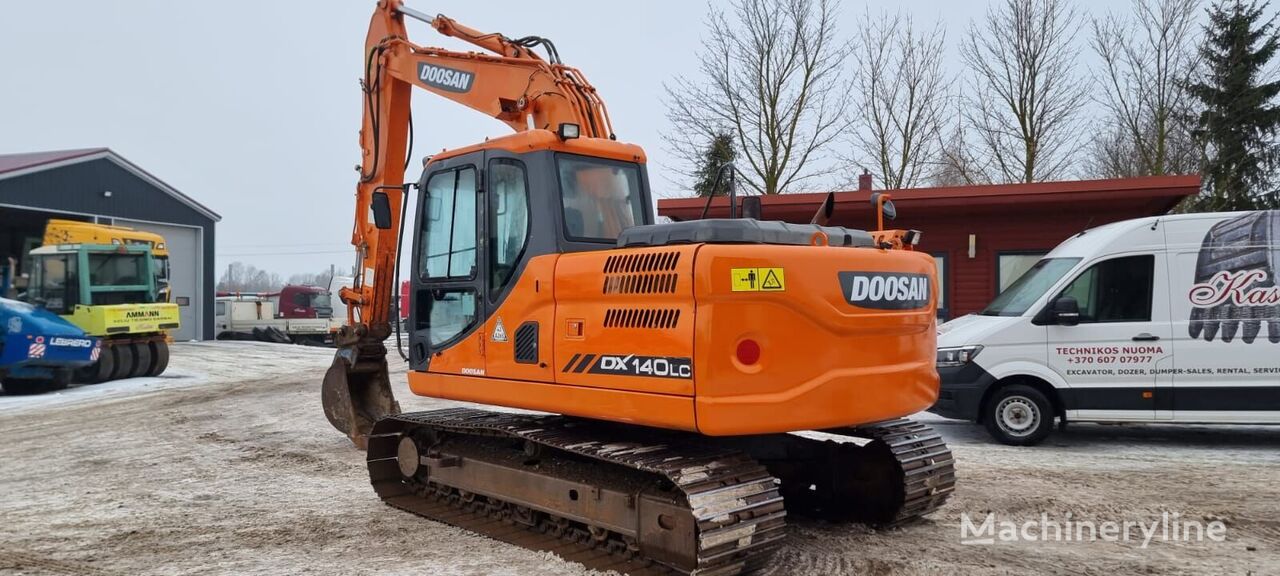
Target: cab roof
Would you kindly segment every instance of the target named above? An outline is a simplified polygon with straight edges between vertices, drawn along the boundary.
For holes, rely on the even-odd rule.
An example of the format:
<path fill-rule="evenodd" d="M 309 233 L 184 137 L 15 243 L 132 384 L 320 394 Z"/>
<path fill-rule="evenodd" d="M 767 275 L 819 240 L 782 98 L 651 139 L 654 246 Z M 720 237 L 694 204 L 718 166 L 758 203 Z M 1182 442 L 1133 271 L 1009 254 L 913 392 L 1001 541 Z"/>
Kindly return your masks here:
<path fill-rule="evenodd" d="M 429 158 L 433 160 L 442 160 L 482 150 L 496 149 L 518 154 L 542 150 L 549 150 L 598 157 L 627 162 L 645 163 L 647 159 L 644 151 L 640 146 L 607 139 L 583 137 L 566 140 L 561 140 L 555 132 L 543 129 L 534 129 L 504 136 L 486 139 L 484 142 L 459 148 L 443 151 Z"/>
<path fill-rule="evenodd" d="M 40 246 L 29 251 L 31 255 L 66 254 L 84 250 L 97 253 L 133 253 L 138 254 L 151 252 L 151 248 L 143 244 L 61 244 L 57 245 Z"/>

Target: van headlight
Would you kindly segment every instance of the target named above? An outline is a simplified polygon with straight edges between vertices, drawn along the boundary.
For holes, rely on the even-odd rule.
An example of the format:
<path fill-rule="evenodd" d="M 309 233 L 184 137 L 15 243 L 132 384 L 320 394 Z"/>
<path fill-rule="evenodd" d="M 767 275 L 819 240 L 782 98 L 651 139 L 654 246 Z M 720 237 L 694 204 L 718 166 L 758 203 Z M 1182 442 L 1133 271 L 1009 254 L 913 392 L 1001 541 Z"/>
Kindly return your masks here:
<path fill-rule="evenodd" d="M 939 368 L 950 367 L 958 367 L 963 366 L 969 363 L 980 353 L 983 348 L 980 344 L 970 346 L 939 348 L 937 352 L 936 366 Z"/>

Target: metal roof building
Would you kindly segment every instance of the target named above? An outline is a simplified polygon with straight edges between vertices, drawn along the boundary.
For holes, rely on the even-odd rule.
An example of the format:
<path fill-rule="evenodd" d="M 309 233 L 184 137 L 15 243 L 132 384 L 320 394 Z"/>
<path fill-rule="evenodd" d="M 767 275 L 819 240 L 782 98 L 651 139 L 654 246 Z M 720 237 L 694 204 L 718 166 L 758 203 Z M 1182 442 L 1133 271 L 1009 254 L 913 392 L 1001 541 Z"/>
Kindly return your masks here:
<path fill-rule="evenodd" d="M 886 227 L 921 230 L 923 234 L 918 249 L 932 254 L 938 262 L 941 283 L 940 318 L 947 319 L 982 310 L 986 304 L 1044 254 L 1065 239 L 1087 228 L 1121 220 L 1164 214 L 1200 189 L 1200 176 L 1192 175 L 1081 181 L 1071 181 L 890 190 L 900 218 Z M 798 193 L 760 197 L 760 219 L 808 223 L 828 194 L 824 193 Z M 875 228 L 868 179 L 861 190 L 836 192 L 836 205 L 830 224 L 861 229 Z M 698 219 L 706 203 L 706 198 L 659 199 L 658 214 L 678 220 Z M 716 197 L 707 217 L 728 216 L 728 198 Z"/>
<path fill-rule="evenodd" d="M 25 255 L 42 242 L 44 225 L 51 217 L 125 226 L 158 233 L 164 237 L 170 253 L 170 283 L 173 301 L 180 306 L 182 328 L 172 333 L 175 340 L 213 339 L 215 225 L 221 218 L 218 214 L 107 148 L 80 149 L 0 155 L 0 257 L 11 257 L 18 261 L 18 274 L 25 273 Z"/>

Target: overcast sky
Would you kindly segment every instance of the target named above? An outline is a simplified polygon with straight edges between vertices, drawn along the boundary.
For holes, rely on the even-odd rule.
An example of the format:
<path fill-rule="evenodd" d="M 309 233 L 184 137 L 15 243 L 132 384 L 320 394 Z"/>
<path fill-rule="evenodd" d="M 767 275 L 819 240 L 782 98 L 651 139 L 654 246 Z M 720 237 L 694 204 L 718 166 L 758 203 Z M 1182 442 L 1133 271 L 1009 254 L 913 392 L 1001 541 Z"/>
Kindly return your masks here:
<path fill-rule="evenodd" d="M 349 246 L 361 106 L 357 79 L 361 76 L 363 43 L 374 0 L 292 1 L 61 0 L 57 2 L 5 1 L 0 12 L 0 153 L 107 146 L 222 215 L 216 248 L 219 270 L 236 259 L 282 274 L 316 272 L 332 263 L 348 267 L 355 259 Z M 707 5 L 697 0 L 651 0 L 639 3 L 582 0 L 549 2 L 535 10 L 529 4 L 476 0 L 409 0 L 408 5 L 428 13 L 443 13 L 479 30 L 552 38 L 566 63 L 580 67 L 606 100 L 619 138 L 646 147 L 655 195 L 674 195 L 677 191 L 661 173 L 671 160 L 659 137 L 665 126 L 662 86 L 678 74 L 693 74 Z M 416 157 L 507 133 L 506 125 L 421 91 L 415 98 Z M 940 18 L 947 27 L 948 67 L 959 72 L 956 44 L 968 24 L 986 10 L 986 0 L 915 0 L 911 2 L 840 1 L 842 33 L 850 35 L 866 10 L 905 8 L 926 24 Z M 469 45 L 441 37 L 426 25 L 414 23 L 409 34 L 417 43 L 463 49 Z M 1112 4 L 1101 0 L 1080 0 L 1081 10 L 1100 14 Z"/>

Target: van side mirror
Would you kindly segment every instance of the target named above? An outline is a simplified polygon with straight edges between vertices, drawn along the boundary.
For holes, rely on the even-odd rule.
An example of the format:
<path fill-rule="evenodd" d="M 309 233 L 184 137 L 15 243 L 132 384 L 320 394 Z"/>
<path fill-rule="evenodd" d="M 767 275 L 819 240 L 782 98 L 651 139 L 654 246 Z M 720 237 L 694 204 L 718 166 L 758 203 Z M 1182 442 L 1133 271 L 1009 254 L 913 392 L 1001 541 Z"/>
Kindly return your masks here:
<path fill-rule="evenodd" d="M 380 230 L 386 230 L 391 228 L 391 209 L 388 195 L 382 191 L 377 191 L 373 193 L 371 200 L 371 210 L 373 215 L 375 227 Z"/>
<path fill-rule="evenodd" d="M 1077 300 L 1071 296 L 1062 296 L 1053 301 L 1052 306 L 1052 319 L 1056 324 L 1064 326 L 1074 326 L 1079 324 L 1079 320 L 1080 314 Z"/>

